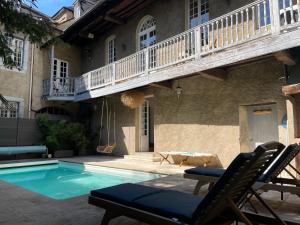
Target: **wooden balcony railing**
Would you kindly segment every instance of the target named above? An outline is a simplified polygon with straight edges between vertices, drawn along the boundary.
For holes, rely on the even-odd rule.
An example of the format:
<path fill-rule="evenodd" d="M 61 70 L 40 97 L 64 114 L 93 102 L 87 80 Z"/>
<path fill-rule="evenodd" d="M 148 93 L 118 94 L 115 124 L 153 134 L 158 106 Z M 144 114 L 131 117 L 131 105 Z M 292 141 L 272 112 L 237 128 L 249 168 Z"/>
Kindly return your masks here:
<path fill-rule="evenodd" d="M 76 79 L 76 94 L 80 94 L 84 92 L 113 85 L 139 77 L 148 76 L 155 71 L 174 65 L 196 59 L 199 59 L 211 54 L 230 47 L 236 46 L 245 42 L 263 37 L 267 35 L 277 34 L 284 30 L 299 24 L 300 4 L 300 0 L 259 0 L 252 3 L 227 14 L 200 25 L 191 29 L 133 54 L 108 65 L 87 73 L 81 76 Z"/>
<path fill-rule="evenodd" d="M 67 77 L 69 78 L 55 78 L 44 80 L 43 81 L 43 96 L 46 97 L 65 97 L 74 96 L 75 92 L 75 78 L 71 77 Z"/>

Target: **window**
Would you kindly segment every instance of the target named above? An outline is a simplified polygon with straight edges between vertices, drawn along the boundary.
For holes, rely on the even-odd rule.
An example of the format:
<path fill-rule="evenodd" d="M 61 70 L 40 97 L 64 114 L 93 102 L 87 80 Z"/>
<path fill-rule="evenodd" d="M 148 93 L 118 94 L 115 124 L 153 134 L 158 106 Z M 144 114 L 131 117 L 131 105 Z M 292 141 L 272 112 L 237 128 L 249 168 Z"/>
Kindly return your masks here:
<path fill-rule="evenodd" d="M 291 24 L 291 23 L 299 21 L 299 12 L 297 2 L 294 0 L 279 0 L 280 17 L 280 21 L 281 25 L 284 25 Z"/>
<path fill-rule="evenodd" d="M 155 44 L 156 42 L 156 21 L 153 17 L 149 16 L 145 16 L 141 21 L 138 27 L 138 38 L 138 49 L 141 50 Z"/>
<path fill-rule="evenodd" d="M 260 16 L 260 25 L 261 27 L 269 25 L 271 23 L 270 10 L 270 5 L 269 1 L 265 1 L 265 2 L 260 3 L 259 8 L 260 8 L 259 12 Z"/>
<path fill-rule="evenodd" d="M 8 47 L 9 45 L 12 51 L 12 58 L 18 69 L 22 69 L 23 68 L 24 56 L 24 41 L 21 39 L 10 37 L 8 37 Z"/>
<path fill-rule="evenodd" d="M 106 43 L 107 61 L 108 64 L 112 63 L 116 61 L 116 50 L 115 43 L 116 37 L 114 36 L 109 36 L 111 37 L 107 38 Z"/>
<path fill-rule="evenodd" d="M 18 102 L 9 102 L 7 105 L 3 103 L 0 100 L 0 118 L 17 118 L 18 114 L 17 115 L 18 109 Z"/>
<path fill-rule="evenodd" d="M 189 28 L 192 28 L 200 24 L 202 24 L 209 21 L 209 4 L 208 0 L 189 0 L 189 9 L 188 7 L 189 13 Z"/>
<path fill-rule="evenodd" d="M 58 79 L 63 80 L 63 78 L 67 78 L 68 76 L 68 62 L 62 60 L 56 59 L 54 59 L 53 66 L 53 78 L 60 78 Z"/>

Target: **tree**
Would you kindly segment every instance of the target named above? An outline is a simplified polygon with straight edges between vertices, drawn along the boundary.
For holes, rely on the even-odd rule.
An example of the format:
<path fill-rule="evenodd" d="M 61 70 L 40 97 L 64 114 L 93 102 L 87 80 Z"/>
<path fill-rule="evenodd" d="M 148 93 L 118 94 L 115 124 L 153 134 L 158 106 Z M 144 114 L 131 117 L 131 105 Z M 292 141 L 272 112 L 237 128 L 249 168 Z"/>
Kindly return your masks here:
<path fill-rule="evenodd" d="M 38 0 L 0 0 L 0 58 L 2 58 L 3 64 L 6 67 L 14 67 L 16 66 L 12 57 L 13 52 L 10 47 L 9 38 L 15 34 L 22 33 L 32 43 L 40 45 L 44 43 L 52 37 L 54 30 L 50 21 L 45 17 L 36 17 L 33 12 L 30 11 L 27 13 L 17 9 L 23 4 L 29 5 L 31 9 L 32 7 L 36 7 L 35 3 Z"/>

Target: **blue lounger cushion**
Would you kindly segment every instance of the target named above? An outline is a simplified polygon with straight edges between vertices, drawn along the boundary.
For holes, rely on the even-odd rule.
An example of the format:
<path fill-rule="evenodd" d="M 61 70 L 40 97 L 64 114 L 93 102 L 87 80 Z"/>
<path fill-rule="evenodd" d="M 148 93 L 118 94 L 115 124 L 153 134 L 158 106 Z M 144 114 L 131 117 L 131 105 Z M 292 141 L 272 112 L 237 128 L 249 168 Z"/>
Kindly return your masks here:
<path fill-rule="evenodd" d="M 197 167 L 193 168 L 185 170 L 185 173 L 188 174 L 193 174 L 206 176 L 219 177 L 223 175 L 225 171 L 225 169 L 219 168 L 214 168 L 200 167 Z"/>
<path fill-rule="evenodd" d="M 47 151 L 47 147 L 43 145 L 41 146 L 16 146 L 0 147 L 0 155 L 14 155 L 18 154 L 33 153 L 46 153 Z"/>
<path fill-rule="evenodd" d="M 203 198 L 199 196 L 195 196 L 190 194 L 188 194 L 181 192 L 169 190 L 167 190 L 160 192 L 156 193 L 134 200 L 134 206 L 145 211 L 148 211 L 155 214 L 169 218 L 176 219 L 180 221 L 184 221 L 192 224 L 194 219 L 197 215 L 196 216 L 197 209 Z"/>
<path fill-rule="evenodd" d="M 158 188 L 151 187 L 139 185 L 129 184 L 131 183 L 124 183 L 126 184 L 122 184 L 106 188 L 91 191 L 91 196 L 101 198 L 112 201 L 115 201 L 122 204 L 132 203 L 135 200 L 142 197 L 155 193 L 161 192 L 162 190 Z"/>

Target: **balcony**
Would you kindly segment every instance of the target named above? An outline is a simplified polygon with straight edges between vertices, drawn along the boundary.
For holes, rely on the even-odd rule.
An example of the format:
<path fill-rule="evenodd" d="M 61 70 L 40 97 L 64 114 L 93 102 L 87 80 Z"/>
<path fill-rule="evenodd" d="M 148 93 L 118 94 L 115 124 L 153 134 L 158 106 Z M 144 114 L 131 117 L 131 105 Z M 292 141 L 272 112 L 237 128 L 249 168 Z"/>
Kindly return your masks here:
<path fill-rule="evenodd" d="M 128 56 L 113 63 L 89 72 L 77 78 L 75 84 L 76 94 L 75 101 L 83 100 L 115 93 L 139 87 L 153 83 L 197 73 L 210 69 L 265 55 L 300 45 L 300 23 L 299 15 L 300 13 L 300 1 L 290 0 L 288 6 L 286 1 L 276 0 L 258 0 L 248 5 L 182 33 Z"/>
<path fill-rule="evenodd" d="M 75 80 L 72 76 L 67 78 L 55 78 L 43 80 L 43 98 L 50 101 L 52 100 L 55 101 L 72 101 L 74 100 L 75 90 Z"/>

